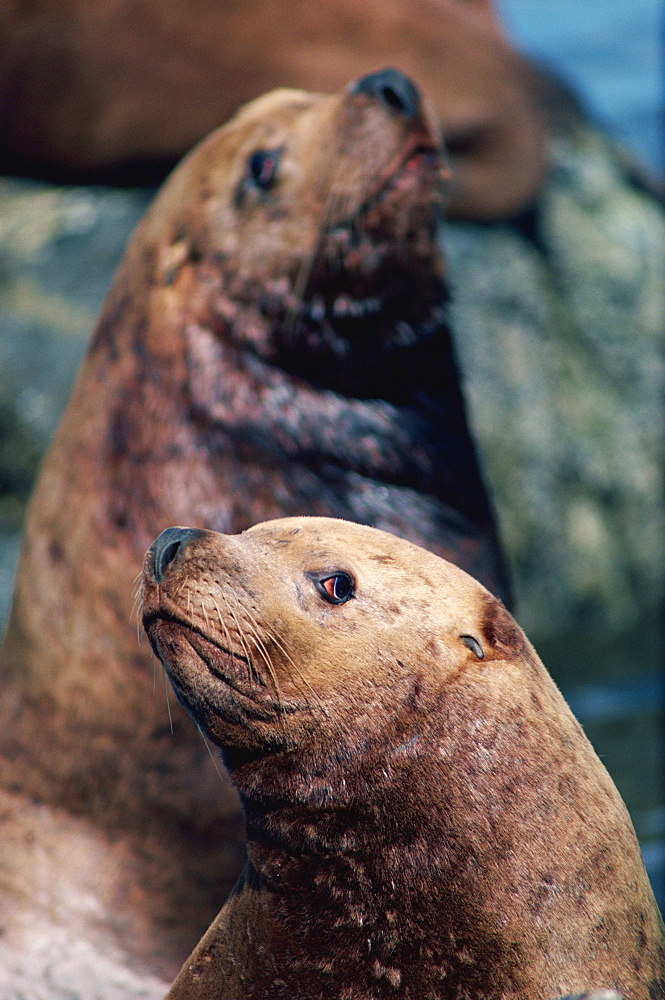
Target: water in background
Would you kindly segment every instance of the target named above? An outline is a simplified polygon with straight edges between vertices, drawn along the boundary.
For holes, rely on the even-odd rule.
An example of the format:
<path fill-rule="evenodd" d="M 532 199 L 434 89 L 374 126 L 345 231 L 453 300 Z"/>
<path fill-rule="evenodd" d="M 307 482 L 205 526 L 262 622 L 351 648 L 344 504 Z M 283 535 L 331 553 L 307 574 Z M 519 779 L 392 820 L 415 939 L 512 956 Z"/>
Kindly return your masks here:
<path fill-rule="evenodd" d="M 508 33 L 525 53 L 532 55 L 570 83 L 586 103 L 590 113 L 655 171 L 662 173 L 665 132 L 663 124 L 663 20 L 660 0 L 564 0 L 498 0 L 498 6 Z"/>

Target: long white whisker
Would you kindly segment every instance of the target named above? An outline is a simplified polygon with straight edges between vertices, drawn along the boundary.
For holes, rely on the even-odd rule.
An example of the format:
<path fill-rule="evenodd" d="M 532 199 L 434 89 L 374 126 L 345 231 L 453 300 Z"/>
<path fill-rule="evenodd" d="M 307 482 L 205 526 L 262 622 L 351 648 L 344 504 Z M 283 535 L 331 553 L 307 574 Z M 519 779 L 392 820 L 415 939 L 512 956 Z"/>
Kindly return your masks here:
<path fill-rule="evenodd" d="M 217 760 L 212 752 L 207 739 L 201 727 L 197 724 L 197 729 L 210 756 L 216 771 L 222 783 L 225 784 L 225 779 L 223 774 L 218 765 Z"/>
<path fill-rule="evenodd" d="M 221 612 L 217 603 L 213 597 L 213 602 L 217 613 L 220 626 L 224 633 L 229 647 L 229 651 L 232 651 L 233 644 L 231 636 L 228 627 L 222 617 Z"/>
<path fill-rule="evenodd" d="M 174 732 L 168 692 L 166 671 L 163 667 L 163 677 L 167 708 L 168 712 L 170 727 L 171 735 Z"/>
<path fill-rule="evenodd" d="M 265 662 L 277 695 L 278 707 L 281 714 L 283 710 L 283 702 L 280 688 L 274 666 L 267 650 L 260 636 L 259 628 L 258 624 L 251 614 L 248 608 L 244 608 L 245 613 L 248 625 L 251 631 L 251 637 L 254 641 L 258 650 Z"/>
<path fill-rule="evenodd" d="M 253 670 L 253 663 L 251 653 L 245 639 L 245 637 L 233 607 L 226 597 L 226 596 L 222 591 L 222 597 L 234 621 L 238 635 L 238 637 L 248 661 L 250 671 Z"/>
<path fill-rule="evenodd" d="M 338 176 L 347 170 L 341 161 L 336 166 L 336 170 L 329 179 L 328 189 L 319 220 L 317 238 L 309 253 L 303 257 L 299 267 L 294 281 L 292 293 L 292 303 L 288 309 L 284 319 L 284 328 L 290 334 L 293 330 L 301 303 L 310 277 L 327 229 L 331 220 L 343 202 L 336 189 Z"/>

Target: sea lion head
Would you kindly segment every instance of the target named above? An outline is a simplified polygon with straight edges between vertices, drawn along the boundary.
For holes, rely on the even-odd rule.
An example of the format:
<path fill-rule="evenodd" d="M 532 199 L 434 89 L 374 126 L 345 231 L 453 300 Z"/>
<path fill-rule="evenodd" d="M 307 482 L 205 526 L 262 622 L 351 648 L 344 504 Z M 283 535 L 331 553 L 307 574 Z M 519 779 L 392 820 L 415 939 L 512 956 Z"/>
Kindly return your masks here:
<path fill-rule="evenodd" d="M 260 752 L 271 748 L 345 742 L 354 745 L 376 726 L 367 724 L 374 714 L 386 731 L 400 728 L 402 715 L 412 722 L 430 709 L 452 677 L 525 649 L 526 641 L 502 605 L 461 569 L 395 536 L 366 526 L 329 518 L 301 517 L 264 522 L 235 537 L 193 529 L 171 528 L 162 533 L 145 556 L 143 580 L 143 622 L 153 647 L 165 666 L 179 699 L 217 745 Z"/>
<path fill-rule="evenodd" d="M 407 349 L 442 327 L 443 265 L 435 237 L 442 202 L 443 181 L 447 178 L 439 127 L 429 105 L 409 78 L 388 68 L 361 78 L 331 97 L 294 90 L 276 90 L 252 102 L 190 154 L 163 189 L 140 231 L 139 246 L 148 249 L 149 284 L 167 303 L 175 301 L 184 325 L 204 325 L 237 349 L 248 349 L 296 374 L 339 388 L 361 368 L 363 391 L 376 392 L 372 376 L 381 377 L 376 354 Z"/>
<path fill-rule="evenodd" d="M 143 623 L 182 703 L 219 748 L 244 803 L 248 873 L 183 969 L 170 997 L 250 995 L 237 986 L 248 981 L 259 995 L 272 995 L 279 980 L 281 995 L 335 996 L 420 996 L 551 997 L 609 984 L 626 996 L 655 996 L 662 967 L 662 926 L 628 815 L 606 772 L 524 635 L 500 603 L 464 572 L 426 551 L 376 529 L 328 518 L 288 518 L 257 525 L 237 537 L 174 527 L 161 534 L 146 555 L 143 579 Z M 260 956 L 254 943 L 259 937 L 268 943 Z M 302 993 L 303 968 L 311 974 Z"/>

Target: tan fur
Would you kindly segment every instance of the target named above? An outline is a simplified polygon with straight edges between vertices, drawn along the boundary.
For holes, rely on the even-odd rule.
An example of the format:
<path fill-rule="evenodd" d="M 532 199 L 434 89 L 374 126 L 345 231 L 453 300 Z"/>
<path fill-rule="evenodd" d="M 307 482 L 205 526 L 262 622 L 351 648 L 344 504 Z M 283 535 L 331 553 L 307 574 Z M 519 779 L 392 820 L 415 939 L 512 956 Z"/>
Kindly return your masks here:
<path fill-rule="evenodd" d="M 143 591 L 143 621 L 179 697 L 221 750 L 245 805 L 249 860 L 242 879 L 167 994 L 171 1000 L 229 1000 L 233 998 L 489 998 L 536 1000 L 593 990 L 616 989 L 628 1000 L 652 1000 L 663 995 L 663 926 L 646 876 L 630 819 L 611 780 L 522 631 L 497 600 L 461 570 L 407 542 L 370 528 L 331 519 L 291 518 L 258 525 L 238 537 L 190 531 L 168 550 L 157 540 L 145 558 Z M 342 572 L 353 578 L 353 596 L 340 605 L 325 601 L 313 579 Z M 463 639 L 480 643 L 482 658 Z"/>

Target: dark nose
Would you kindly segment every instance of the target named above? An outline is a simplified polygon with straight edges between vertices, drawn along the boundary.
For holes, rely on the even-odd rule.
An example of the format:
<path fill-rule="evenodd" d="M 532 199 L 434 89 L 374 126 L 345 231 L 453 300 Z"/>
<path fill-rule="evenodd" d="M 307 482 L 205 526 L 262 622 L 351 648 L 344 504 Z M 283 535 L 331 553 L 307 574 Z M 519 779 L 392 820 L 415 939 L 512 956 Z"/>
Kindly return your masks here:
<path fill-rule="evenodd" d="M 164 530 L 151 546 L 150 551 L 153 556 L 153 576 L 158 583 L 161 581 L 167 568 L 182 551 L 192 539 L 199 536 L 201 532 L 196 529 L 176 527 L 171 527 Z"/>
<path fill-rule="evenodd" d="M 418 90 L 409 78 L 394 68 L 386 68 L 361 78 L 353 83 L 349 88 L 351 93 L 362 93 L 372 97 L 379 101 L 391 110 L 406 117 L 411 118 L 415 117 L 420 109 L 420 95 Z"/>

